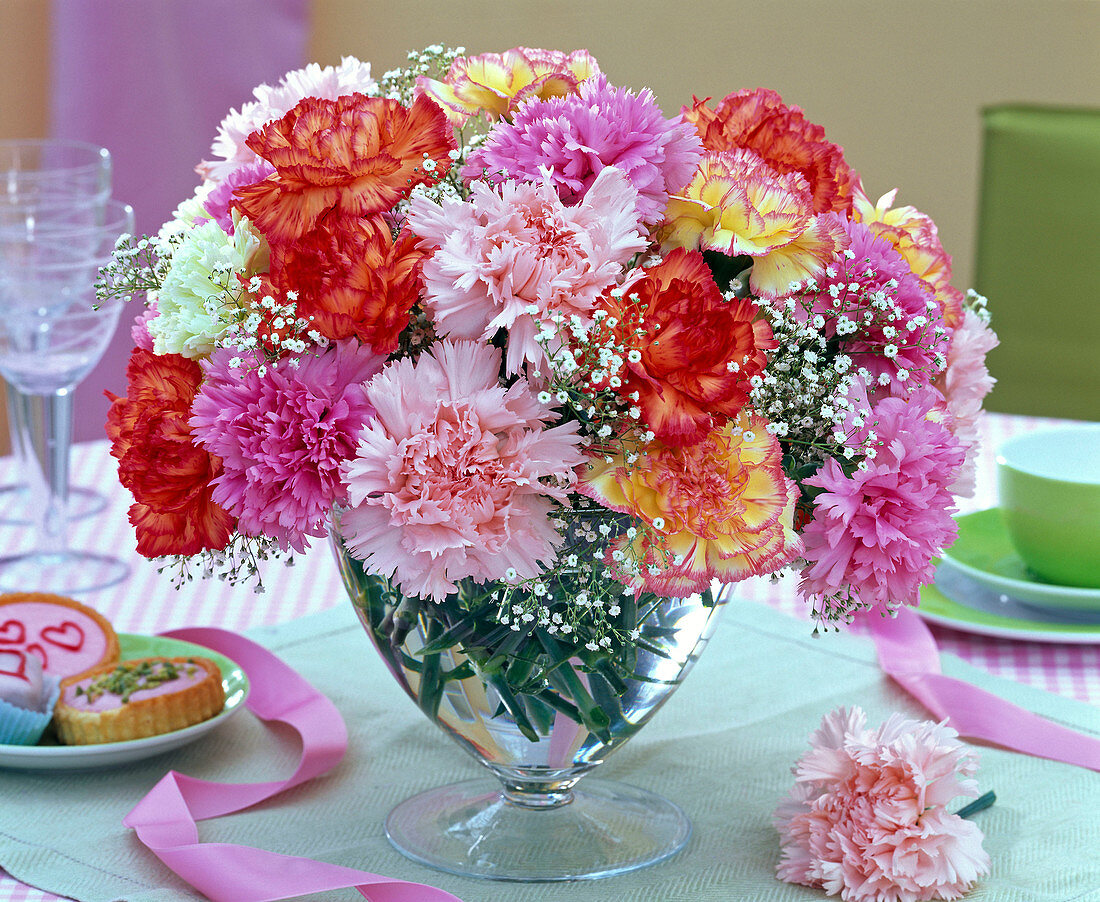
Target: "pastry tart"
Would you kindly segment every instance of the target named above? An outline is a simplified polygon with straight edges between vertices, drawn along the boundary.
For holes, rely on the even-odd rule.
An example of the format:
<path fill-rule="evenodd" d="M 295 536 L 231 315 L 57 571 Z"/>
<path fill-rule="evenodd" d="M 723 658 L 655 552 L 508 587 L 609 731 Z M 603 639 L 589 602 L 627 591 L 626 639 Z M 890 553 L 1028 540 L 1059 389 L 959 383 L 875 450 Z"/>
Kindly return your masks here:
<path fill-rule="evenodd" d="M 225 699 L 220 670 L 212 660 L 198 656 L 172 658 L 152 657 L 105 665 L 85 674 L 62 681 L 60 698 L 54 712 L 54 724 L 59 741 L 66 744 L 91 744 L 133 740 L 175 731 L 211 718 L 223 709 Z"/>

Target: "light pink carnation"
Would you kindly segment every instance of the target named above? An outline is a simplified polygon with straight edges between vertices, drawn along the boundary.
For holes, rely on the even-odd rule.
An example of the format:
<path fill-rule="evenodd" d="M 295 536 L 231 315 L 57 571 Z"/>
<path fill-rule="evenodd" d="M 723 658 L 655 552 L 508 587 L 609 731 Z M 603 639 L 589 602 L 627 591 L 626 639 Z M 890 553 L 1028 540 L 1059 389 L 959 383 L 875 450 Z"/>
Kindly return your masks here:
<path fill-rule="evenodd" d="M 423 266 L 424 304 L 432 316 L 438 333 L 452 338 L 490 340 L 500 328 L 508 329 L 507 372 L 519 373 L 524 363 L 542 364 L 545 355 L 536 338 L 553 314 L 576 315 L 588 326 L 596 299 L 623 274 L 625 262 L 647 245 L 635 209 L 636 192 L 621 171 L 610 168 L 602 171 L 581 204 L 565 207 L 545 176 L 536 182 L 505 182 L 496 190 L 483 182 L 474 183 L 468 202 L 446 201 L 441 206 L 423 197 L 413 198 L 408 225 L 422 240 L 422 246 L 434 251 Z"/>
<path fill-rule="evenodd" d="M 988 324 L 972 310 L 967 309 L 959 326 L 955 329 L 947 356 L 947 368 L 937 384 L 944 395 L 948 410 L 953 418 L 953 432 L 963 445 L 967 456 L 966 461 L 951 489 L 956 495 L 968 497 L 973 495 L 975 488 L 976 454 L 980 442 L 979 425 L 983 415 L 982 402 L 995 383 L 986 365 L 986 356 L 999 342 Z"/>
<path fill-rule="evenodd" d="M 920 586 L 933 578 L 932 558 L 953 541 L 957 533 L 951 487 L 964 460 L 963 447 L 946 425 L 942 398 L 934 388 L 924 387 L 903 398 L 887 397 L 874 404 L 869 421 L 855 436 L 859 442 L 872 430 L 877 437 L 875 457 L 848 476 L 835 458 L 827 461 L 820 471 L 803 483 L 825 490 L 816 497 L 813 519 L 803 531 L 806 563 L 798 589 L 804 597 L 820 596 L 822 609 L 829 612 L 830 598 L 851 592 L 863 607 L 879 605 L 888 610 L 918 602 Z"/>
<path fill-rule="evenodd" d="M 322 67 L 315 63 L 288 73 L 276 86 L 260 85 L 252 91 L 257 100 L 243 104 L 240 110 L 232 110 L 221 123 L 212 147 L 216 160 L 203 162 L 196 168 L 206 179 L 221 182 L 239 167 L 256 163 L 260 159 L 244 144 L 249 135 L 267 123 L 282 117 L 307 96 L 330 100 L 353 93 L 376 94 L 378 85 L 371 75 L 370 64 L 346 55 L 339 65 Z"/>
<path fill-rule="evenodd" d="M 296 369 L 284 362 L 260 377 L 253 362 L 247 371 L 230 365 L 234 352 L 220 348 L 203 365 L 205 381 L 193 403 L 191 424 L 196 441 L 222 460 L 223 472 L 214 482 L 213 499 L 239 518 L 239 530 L 245 535 L 265 535 L 278 541 L 283 549 L 305 550 L 307 536 L 324 537 L 330 508 L 347 500 L 338 468 L 353 452 L 360 431 L 373 414 L 363 383 L 379 371 L 385 359 L 352 340 L 337 343 L 318 356 L 305 355 Z"/>
<path fill-rule="evenodd" d="M 131 338 L 136 346 L 152 352 L 154 341 L 149 330 L 149 324 L 158 314 L 156 301 L 154 299 L 135 317 L 131 329 Z"/>
<path fill-rule="evenodd" d="M 782 857 L 776 872 L 783 881 L 819 888 L 848 902 L 914 902 L 959 899 L 979 877 L 989 872 L 990 858 L 982 847 L 982 833 L 973 822 L 947 812 L 946 807 L 955 798 L 977 796 L 976 759 L 958 740 L 956 732 L 942 724 L 916 721 L 894 714 L 876 730 L 868 729 L 863 710 L 839 708 L 826 716 L 811 738 L 811 747 L 794 766 L 796 782 L 787 799 L 778 807 L 772 819 L 781 837 Z"/>
<path fill-rule="evenodd" d="M 602 74 L 582 81 L 574 94 L 522 103 L 512 122 L 497 123 L 482 146 L 471 155 L 461 174 L 467 179 L 477 179 L 485 173 L 491 179 L 537 180 L 542 172 L 550 169 L 553 184 L 564 202 L 572 204 L 583 198 L 603 169 L 612 165 L 625 173 L 638 192 L 637 207 L 644 223 L 657 223 L 662 217 L 670 194 L 688 184 L 702 155 L 702 143 L 693 126 L 678 116 L 667 120 L 648 89 L 636 94 L 628 89 L 610 86 Z"/>
<path fill-rule="evenodd" d="M 391 363 L 367 385 L 367 395 L 378 414 L 363 432 L 355 456 L 343 467 L 351 508 L 340 517 L 346 548 L 363 561 L 364 571 L 396 580 L 404 594 L 444 600 L 467 576 L 477 581 L 505 579 L 512 568 L 519 580 L 537 575 L 541 563 L 552 563 L 561 538 L 550 523 L 551 499 L 563 501 L 582 459 L 576 422 L 546 429 L 544 423 L 555 418 L 550 408 L 540 403 L 522 378 L 506 389 L 498 383 L 500 356 L 496 349 L 479 343 L 443 341 L 414 361 L 406 358 Z"/>

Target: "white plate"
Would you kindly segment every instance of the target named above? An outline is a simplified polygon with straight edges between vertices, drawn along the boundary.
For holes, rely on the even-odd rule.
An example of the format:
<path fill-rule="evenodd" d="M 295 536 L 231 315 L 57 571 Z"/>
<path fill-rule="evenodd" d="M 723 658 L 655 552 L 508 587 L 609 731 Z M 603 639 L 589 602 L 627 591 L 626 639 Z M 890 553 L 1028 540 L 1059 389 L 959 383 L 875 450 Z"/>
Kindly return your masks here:
<path fill-rule="evenodd" d="M 229 658 L 198 645 L 165 637 L 118 634 L 122 660 L 155 656 L 177 657 L 189 655 L 199 655 L 215 661 L 221 670 L 226 697 L 225 706 L 219 714 L 205 721 L 177 731 L 136 740 L 108 743 L 70 746 L 51 744 L 28 746 L 0 744 L 0 768 L 31 771 L 83 770 L 110 767 L 145 759 L 183 746 L 200 738 L 223 724 L 243 706 L 249 691 L 249 683 L 244 671 Z"/>

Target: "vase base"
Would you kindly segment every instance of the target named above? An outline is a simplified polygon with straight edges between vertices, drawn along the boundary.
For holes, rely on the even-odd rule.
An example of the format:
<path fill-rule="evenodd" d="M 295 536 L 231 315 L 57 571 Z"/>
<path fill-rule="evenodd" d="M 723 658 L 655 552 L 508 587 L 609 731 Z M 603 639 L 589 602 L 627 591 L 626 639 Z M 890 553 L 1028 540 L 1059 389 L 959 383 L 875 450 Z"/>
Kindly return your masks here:
<path fill-rule="evenodd" d="M 405 856 L 436 869 L 461 875 L 501 881 L 544 882 L 598 879 L 646 867 L 671 857 L 684 847 L 691 834 L 691 822 L 676 805 L 646 790 L 613 781 L 585 779 L 567 804 L 540 810 L 519 807 L 505 799 L 498 781 L 490 778 L 459 782 L 424 792 L 396 806 L 386 820 L 386 833 L 392 844 Z"/>

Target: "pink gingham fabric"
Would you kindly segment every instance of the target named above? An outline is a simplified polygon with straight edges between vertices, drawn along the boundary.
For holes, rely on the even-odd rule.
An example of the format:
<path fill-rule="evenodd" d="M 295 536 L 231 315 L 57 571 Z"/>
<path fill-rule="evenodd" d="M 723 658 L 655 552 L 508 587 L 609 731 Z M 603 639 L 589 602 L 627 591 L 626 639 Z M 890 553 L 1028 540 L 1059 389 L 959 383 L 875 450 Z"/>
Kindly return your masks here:
<path fill-rule="evenodd" d="M 71 524 L 71 547 L 116 553 L 132 563 L 131 577 L 120 586 L 84 595 L 81 599 L 100 610 L 120 631 L 149 634 L 189 626 L 214 626 L 237 631 L 288 621 L 346 601 L 331 554 L 323 541 L 289 568 L 276 561 L 266 568 L 266 594 L 256 596 L 247 586 L 229 587 L 217 581 L 203 582 L 199 577 L 175 591 L 170 578 L 136 555 L 134 536 L 125 515 L 130 500 L 117 481 L 114 462 L 104 441 L 75 446 L 72 465 L 72 484 L 96 489 L 108 498 L 108 506 L 101 514 Z M 988 672 L 1058 694 L 1100 705 L 1100 645 L 1026 642 L 973 635 L 937 626 L 932 629 L 941 652 L 952 654 Z M 962 511 L 981 509 L 995 504 L 994 465 L 995 450 L 1009 436 L 1053 423 L 1048 420 L 989 414 L 979 467 L 977 496 L 959 504 Z M 757 578 L 740 586 L 741 595 L 798 616 L 808 615 L 795 599 L 791 578 L 775 582 Z M 0 902 L 40 902 L 60 898 L 25 886 L 0 871 Z M 32 547 L 32 537 L 26 528 L 0 525 L 0 545 L 10 553 Z M 11 459 L 0 460 L 0 485 L 14 479 Z"/>

